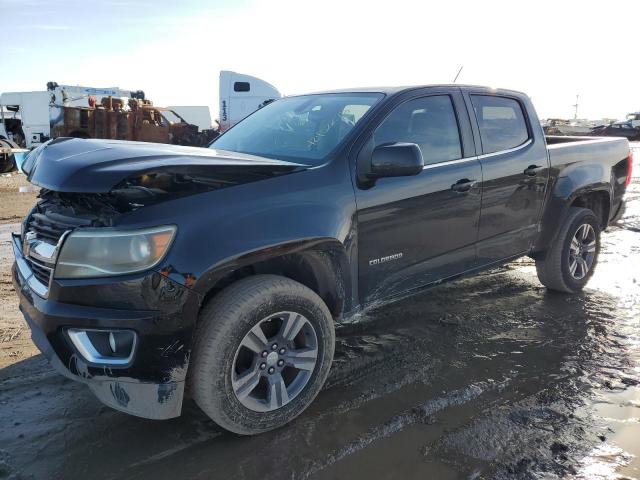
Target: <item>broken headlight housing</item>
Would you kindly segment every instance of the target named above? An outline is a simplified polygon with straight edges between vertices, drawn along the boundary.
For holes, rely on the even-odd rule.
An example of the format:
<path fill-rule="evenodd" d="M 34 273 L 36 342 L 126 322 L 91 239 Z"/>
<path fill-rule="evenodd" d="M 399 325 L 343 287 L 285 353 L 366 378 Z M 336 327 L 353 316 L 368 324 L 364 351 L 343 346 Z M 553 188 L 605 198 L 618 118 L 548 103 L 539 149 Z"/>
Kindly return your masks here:
<path fill-rule="evenodd" d="M 55 278 L 79 278 L 102 277 L 134 273 L 149 269 L 158 264 L 166 254 L 175 236 L 176 226 L 164 226 L 160 227 L 138 230 L 75 230 L 65 240 L 59 255 L 54 274 Z"/>

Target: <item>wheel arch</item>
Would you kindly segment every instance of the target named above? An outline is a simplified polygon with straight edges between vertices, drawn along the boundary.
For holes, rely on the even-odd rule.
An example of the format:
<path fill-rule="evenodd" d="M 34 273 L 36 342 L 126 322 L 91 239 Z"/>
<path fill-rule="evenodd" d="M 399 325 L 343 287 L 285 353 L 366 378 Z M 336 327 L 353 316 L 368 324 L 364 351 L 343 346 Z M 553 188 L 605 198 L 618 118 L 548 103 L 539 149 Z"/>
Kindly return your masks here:
<path fill-rule="evenodd" d="M 271 247 L 250 253 L 216 266 L 201 276 L 195 286 L 196 290 L 203 295 L 202 307 L 224 289 L 237 281 L 252 275 L 265 274 L 279 275 L 296 281 L 310 288 L 324 301 L 335 320 L 351 307 L 351 288 L 349 263 L 345 247 L 335 239 L 321 239 Z"/>
<path fill-rule="evenodd" d="M 587 208 L 594 212 L 600 223 L 601 229 L 605 229 L 608 225 L 610 216 L 611 206 L 611 197 L 610 192 L 606 189 L 600 189 L 596 190 L 586 191 L 575 195 L 568 207 L 580 207 Z"/>
<path fill-rule="evenodd" d="M 599 220 L 602 230 L 608 226 L 611 212 L 611 205 L 612 199 L 610 185 L 606 183 L 601 183 L 585 186 L 575 190 L 568 195 L 560 195 L 558 191 L 553 193 L 543 215 L 540 227 L 540 233 L 533 246 L 531 254 L 533 258 L 546 250 L 560 230 L 571 207 L 580 207 L 592 209 Z"/>

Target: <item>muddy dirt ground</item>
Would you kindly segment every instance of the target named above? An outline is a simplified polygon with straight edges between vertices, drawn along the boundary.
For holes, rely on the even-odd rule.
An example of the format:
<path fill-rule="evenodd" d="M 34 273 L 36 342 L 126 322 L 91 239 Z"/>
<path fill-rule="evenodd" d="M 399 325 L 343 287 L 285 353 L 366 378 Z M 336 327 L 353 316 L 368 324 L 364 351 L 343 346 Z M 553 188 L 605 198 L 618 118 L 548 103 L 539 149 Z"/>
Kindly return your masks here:
<path fill-rule="evenodd" d="M 19 231 L 19 223 L 36 201 L 36 193 L 33 186 L 27 182 L 24 175 L 14 172 L 0 175 L 0 369 L 36 354 L 39 352 L 31 342 L 29 330 L 18 309 L 12 284 L 10 270 L 13 260 L 9 240 L 11 231 Z M 2 378 L 2 370 L 0 370 L 0 378 Z M 27 191 L 20 192 L 21 188 Z"/>
<path fill-rule="evenodd" d="M 526 260 L 474 277 L 432 289 L 418 296 L 363 314 L 339 326 L 336 356 L 329 383 L 310 408 L 293 423 L 277 431 L 255 437 L 240 437 L 222 431 L 188 401 L 180 418 L 162 422 L 131 417 L 102 406 L 85 387 L 55 374 L 31 344 L 10 286 L 8 232 L 18 228 L 15 218 L 24 214 L 24 206 L 33 200 L 33 193 L 19 195 L 0 189 L 0 272 L 0 478 L 193 479 L 229 478 L 310 479 L 503 479 L 607 479 L 640 478 L 640 418 L 640 178 L 636 177 L 628 198 L 629 206 L 624 219 L 603 235 L 603 249 L 597 271 L 584 294 L 569 296 L 548 292 L 538 283 L 532 262 Z"/>

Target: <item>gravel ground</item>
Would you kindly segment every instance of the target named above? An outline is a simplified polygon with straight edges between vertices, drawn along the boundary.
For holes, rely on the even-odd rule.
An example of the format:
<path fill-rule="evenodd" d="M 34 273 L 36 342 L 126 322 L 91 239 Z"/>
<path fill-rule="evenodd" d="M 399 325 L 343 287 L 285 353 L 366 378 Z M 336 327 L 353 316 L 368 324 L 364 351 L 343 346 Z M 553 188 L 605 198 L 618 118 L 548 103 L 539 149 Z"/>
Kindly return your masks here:
<path fill-rule="evenodd" d="M 160 422 L 131 417 L 102 406 L 85 387 L 56 375 L 31 345 L 9 284 L 10 255 L 7 234 L 17 223 L 0 226 L 0 478 L 145 478 L 398 479 L 503 479 L 617 479 L 640 477 L 640 400 L 640 178 L 634 178 L 625 218 L 603 235 L 603 251 L 595 275 L 584 293 L 572 297 L 548 292 L 538 283 L 532 263 L 526 259 L 478 276 L 451 283 L 353 318 L 338 327 L 336 356 L 329 383 L 310 408 L 288 427 L 256 437 L 239 437 L 222 431 L 188 401 L 181 418 Z M 5 194 L 0 185 L 1 216 L 24 215 L 19 209 L 5 212 Z"/>
<path fill-rule="evenodd" d="M 13 262 L 13 257 L 10 247 L 9 239 L 11 231 L 20 231 L 17 223 L 21 220 L 36 201 L 36 192 L 33 186 L 27 182 L 25 176 L 17 172 L 0 175 L 0 369 L 23 359 L 28 358 L 39 352 L 31 342 L 29 330 L 17 307 L 17 298 L 13 289 L 11 281 L 10 269 Z M 20 193 L 21 188 L 28 191 Z"/>

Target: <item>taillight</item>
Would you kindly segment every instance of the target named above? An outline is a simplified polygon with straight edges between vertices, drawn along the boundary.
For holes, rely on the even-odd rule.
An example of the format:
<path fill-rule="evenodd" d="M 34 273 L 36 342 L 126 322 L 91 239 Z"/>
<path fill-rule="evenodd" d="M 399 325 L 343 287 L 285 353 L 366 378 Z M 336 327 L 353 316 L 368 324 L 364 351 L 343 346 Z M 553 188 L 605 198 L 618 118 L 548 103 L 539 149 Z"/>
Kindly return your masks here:
<path fill-rule="evenodd" d="M 629 186 L 631 182 L 632 178 L 633 162 L 633 151 L 631 150 L 627 159 L 628 164 L 627 169 L 627 175 L 625 183 L 625 186 Z"/>

